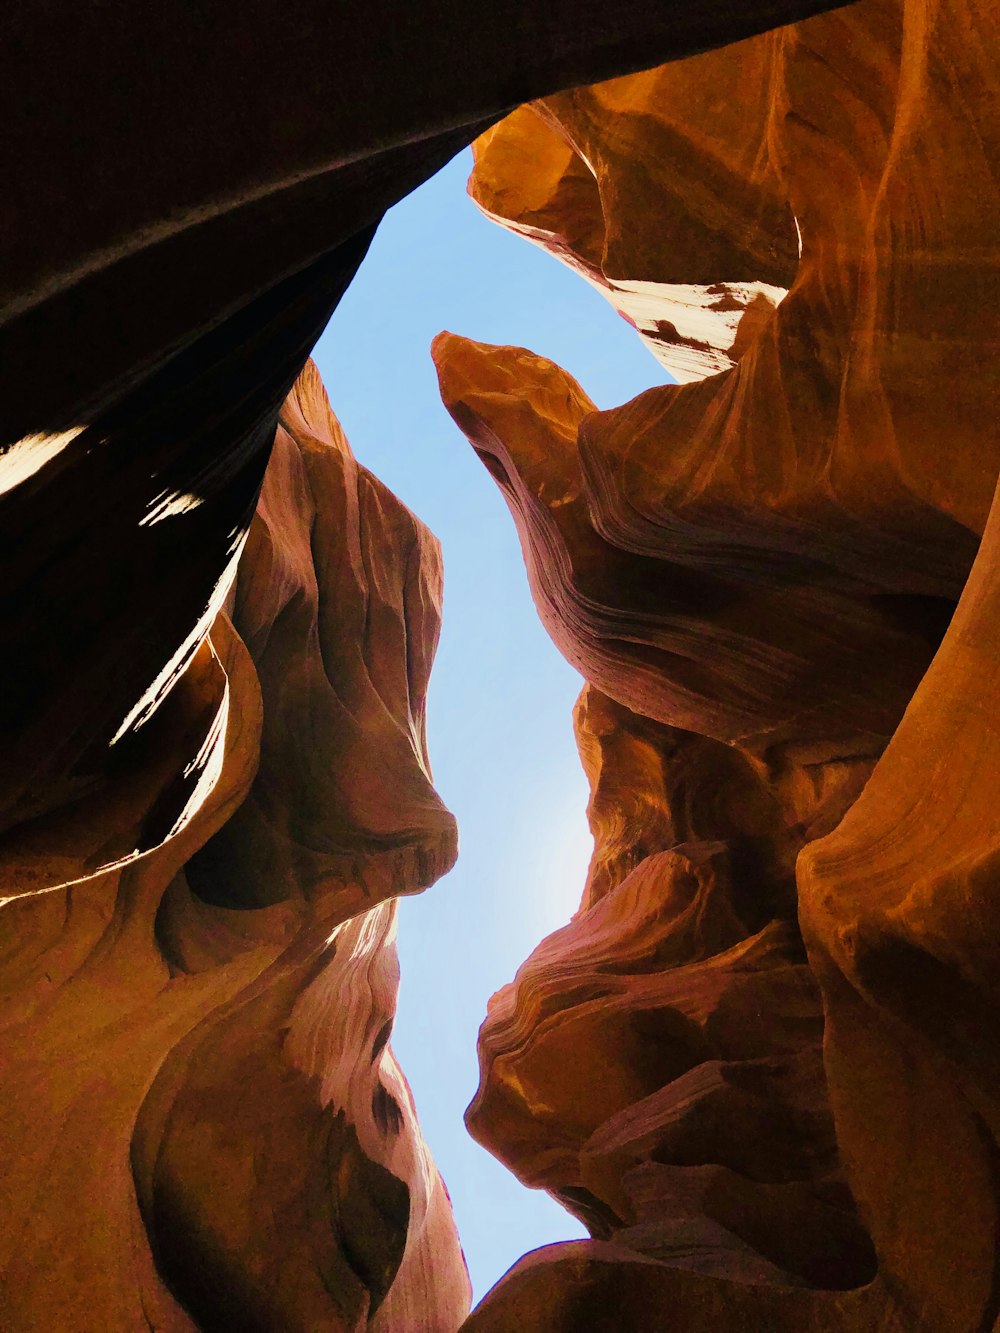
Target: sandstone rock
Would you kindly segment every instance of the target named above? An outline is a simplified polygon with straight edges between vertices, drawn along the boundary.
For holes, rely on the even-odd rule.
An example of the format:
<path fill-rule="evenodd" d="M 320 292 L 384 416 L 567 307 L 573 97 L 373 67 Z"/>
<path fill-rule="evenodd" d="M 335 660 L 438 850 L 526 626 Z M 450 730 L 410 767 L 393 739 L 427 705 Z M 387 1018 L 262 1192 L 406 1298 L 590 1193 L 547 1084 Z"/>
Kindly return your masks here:
<path fill-rule="evenodd" d="M 873 1270 L 872 1254 L 838 1164 L 821 1060 L 823 1021 L 819 995 L 795 925 L 794 857 L 808 833 L 749 762 L 732 747 L 669 729 L 628 712 L 587 687 L 577 708 L 577 735 L 593 789 L 590 816 L 596 847 L 584 905 L 571 923 L 545 940 L 492 1002 L 480 1038 L 482 1083 L 468 1114 L 469 1128 L 530 1186 L 547 1188 L 585 1221 L 595 1236 L 668 1264 L 758 1283 L 841 1287 L 865 1280 Z"/>
<path fill-rule="evenodd" d="M 582 906 L 585 911 L 618 886 L 645 858 L 683 844 L 726 841 L 760 885 L 790 888 L 794 873 L 794 860 L 807 826 L 795 810 L 784 810 L 776 792 L 748 759 L 733 747 L 641 717 L 588 685 L 579 696 L 574 715 L 577 745 L 591 790 L 588 817 L 595 845 Z M 785 891 L 785 902 L 795 900 Z"/>
<path fill-rule="evenodd" d="M 773 104 L 765 93 L 778 75 L 782 36 L 772 33 L 667 67 L 546 97 L 516 111 L 475 142 L 476 166 L 468 189 L 485 214 L 547 248 L 592 282 L 640 332 L 652 351 L 678 381 L 689 382 L 732 366 L 791 286 L 797 267 L 797 227 L 775 162 L 761 150 Z M 754 90 L 750 97 L 731 96 L 734 87 Z"/>
<path fill-rule="evenodd" d="M 628 407 L 600 414 L 566 372 L 522 349 L 493 347 L 442 334 L 433 345 L 444 401 L 502 488 L 518 526 L 534 596 L 544 623 L 565 655 L 589 681 L 636 713 L 740 747 L 770 762 L 817 761 L 847 754 L 876 754 L 887 740 L 929 661 L 935 632 L 951 611 L 951 602 L 918 602 L 915 616 L 905 595 L 897 605 L 890 589 L 904 577 L 893 567 L 881 578 L 879 534 L 868 543 L 872 568 L 866 586 L 823 565 L 828 530 L 819 514 L 811 522 L 817 553 L 805 552 L 801 533 L 792 544 L 778 522 L 721 559 L 718 516 L 706 534 L 687 511 L 647 524 L 639 540 L 605 522 L 605 504 L 618 483 L 618 458 L 611 453 L 653 398 L 670 403 L 712 389 L 728 398 L 731 382 L 710 380 L 686 390 L 670 386 L 650 391 Z M 758 475 L 751 471 L 737 517 L 763 530 Z M 635 475 L 630 452 L 619 465 L 627 480 Z M 960 559 L 942 540 L 942 566 Z M 583 465 L 602 450 L 602 472 Z M 698 439 L 707 463 L 714 440 Z M 955 544 L 965 554 L 969 534 L 960 534 Z M 683 450 L 669 442 L 670 459 Z"/>
<path fill-rule="evenodd" d="M 998 1088 L 995 1025 L 999 947 L 994 909 L 999 828 L 994 794 L 998 764 L 998 728 L 991 701 L 1000 669 L 997 611 L 1000 594 L 1000 509 L 995 500 L 983 543 L 949 632 L 868 785 L 833 833 L 808 847 L 799 862 L 800 917 L 812 964 L 823 991 L 827 1013 L 826 1057 L 834 1111 L 855 1189 L 881 1258 L 889 1301 L 915 1312 L 925 1327 L 969 1329 L 994 1316 L 996 1297 L 992 1283 L 998 1199 L 995 1169 Z"/>
<path fill-rule="evenodd" d="M 526 1256 L 463 1326 L 471 1330 L 892 1330 L 978 1333 L 997 1322 L 995 756 L 997 480 L 997 24 L 980 0 L 869 0 L 818 18 L 824 0 L 647 4 L 637 0 L 421 9 L 254 5 L 222 14 L 14 0 L 5 24 L 0 328 L 0 507 L 7 544 L 0 771 L 0 1061 L 0 1324 L 6 1329 L 456 1329 L 469 1294 L 444 1188 L 427 1156 L 388 1038 L 395 995 L 392 897 L 424 887 L 451 864 L 455 833 L 429 782 L 421 706 L 437 620 L 434 542 L 353 460 L 310 371 L 288 401 L 258 507 L 281 406 L 386 207 L 515 106 L 479 152 L 474 193 L 489 212 L 557 252 L 605 290 L 687 382 L 601 414 L 563 371 L 527 353 L 446 340 L 437 347 L 446 399 L 512 502 L 542 619 L 590 684 L 577 716 L 597 845 L 581 913 L 539 948 L 491 1009 L 472 1125 L 529 1182 L 549 1188 L 589 1222 L 595 1239 Z M 637 67 L 683 55 L 692 62 L 634 77 Z"/>
<path fill-rule="evenodd" d="M 423 889 L 450 866 L 456 851 L 454 824 L 431 786 L 423 730 L 424 693 L 440 620 L 440 558 L 434 538 L 353 457 L 310 364 L 285 404 L 273 458 L 228 609 L 216 614 L 210 640 L 183 677 L 184 688 L 222 697 L 222 761 L 193 816 L 146 856 L 70 887 L 20 896 L 2 909 L 3 1068 L 0 1322 L 5 1329 L 290 1328 L 454 1333 L 468 1308 L 468 1283 L 446 1193 L 420 1134 L 409 1091 L 389 1046 L 398 977 L 394 946 L 395 894 Z"/>
<path fill-rule="evenodd" d="M 6 185 L 0 231 L 0 515 L 9 544 L 4 581 L 0 840 L 11 839 L 11 878 L 43 888 L 80 878 L 153 848 L 188 809 L 194 756 L 218 751 L 219 711 L 175 701 L 167 734 L 191 733 L 170 762 L 174 742 L 136 733 L 133 724 L 161 708 L 204 639 L 232 576 L 235 555 L 253 514 L 280 407 L 385 211 L 497 118 L 528 98 L 724 43 L 822 9 L 831 0 L 758 0 L 735 9 L 729 0 L 562 0 L 541 6 L 518 0 L 482 6 L 331 5 L 312 0 L 199 10 L 168 0 L 146 14 L 89 0 L 56 0 L 44 7 L 14 0 L 6 12 L 0 70 L 3 134 L 0 170 Z M 145 827 L 137 814 L 152 806 L 157 816 Z"/>
<path fill-rule="evenodd" d="M 493 1002 L 480 1038 L 482 1084 L 469 1113 L 472 1130 L 528 1182 L 548 1188 L 588 1222 L 594 1240 L 541 1249 L 514 1266 L 465 1327 L 573 1333 L 675 1326 L 693 1330 L 981 1330 L 996 1322 L 996 933 L 988 920 L 996 842 L 994 724 L 986 703 L 995 667 L 998 442 L 990 350 L 997 337 L 996 273 L 996 24 L 980 6 L 867 1 L 745 44 L 739 122 L 733 123 L 733 51 L 532 103 L 480 141 L 471 192 L 484 209 L 581 270 L 649 335 L 627 298 L 643 283 L 704 285 L 762 280 L 768 252 L 788 266 L 788 234 L 776 225 L 785 204 L 802 242 L 786 298 L 749 327 L 744 316 L 728 363 L 706 356 L 696 382 L 653 389 L 613 412 L 599 412 L 564 371 L 519 348 L 490 348 L 444 334 L 434 347 L 444 400 L 503 490 L 518 526 L 536 604 L 553 639 L 590 682 L 576 713 L 597 846 L 580 913 L 541 945 Z"/>

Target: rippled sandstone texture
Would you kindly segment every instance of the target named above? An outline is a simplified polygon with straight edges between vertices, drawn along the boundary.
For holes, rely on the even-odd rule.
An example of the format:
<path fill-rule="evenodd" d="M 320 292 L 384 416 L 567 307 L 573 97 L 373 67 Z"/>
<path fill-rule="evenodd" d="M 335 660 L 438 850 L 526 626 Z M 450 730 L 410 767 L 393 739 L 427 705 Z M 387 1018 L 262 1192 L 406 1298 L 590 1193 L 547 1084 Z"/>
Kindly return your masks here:
<path fill-rule="evenodd" d="M 394 1002 L 391 896 L 427 885 L 450 864 L 454 834 L 427 781 L 420 717 L 436 609 L 435 548 L 364 472 L 357 472 L 309 377 L 287 398 L 384 211 L 499 117 L 529 98 L 715 46 L 824 8 L 831 1 L 505 0 L 490 5 L 294 4 L 109 6 L 96 0 L 11 1 L 0 42 L 0 169 L 0 519 L 4 537 L 0 723 L 0 926 L 4 963 L 0 1323 L 6 1328 L 454 1329 L 466 1307 L 466 1284 L 446 1204 L 385 1041 Z M 227 593 L 246 540 L 236 594 Z"/>
<path fill-rule="evenodd" d="M 995 481 L 996 16 L 983 4 L 860 5 L 681 71 L 541 105 L 557 189 L 584 198 L 551 227 L 550 184 L 538 183 L 539 231 L 606 290 L 681 373 L 724 372 L 598 416 L 554 368 L 490 353 L 453 357 L 464 420 L 520 510 L 546 621 L 591 682 L 579 720 L 599 842 L 585 916 L 543 947 L 496 1009 L 496 1051 L 513 1031 L 531 1099 L 491 1055 L 477 1119 L 522 1172 L 561 1193 L 604 1238 L 527 1258 L 470 1320 L 468 1328 L 949 1329 L 988 1329 L 996 1319 L 995 805 L 996 518 L 968 575 Z M 625 2 L 400 7 L 256 4 L 222 11 L 14 1 L 5 14 L 0 252 L 0 490 L 5 548 L 0 837 L 3 865 L 2 1321 L 11 1328 L 453 1328 L 466 1291 L 450 1220 L 384 1039 L 393 991 L 390 894 L 425 883 L 449 862 L 450 831 L 419 773 L 419 673 L 365 651 L 364 618 L 340 606 L 351 633 L 334 632 L 298 523 L 321 501 L 351 527 L 347 457 L 342 497 L 305 440 L 332 427 L 286 425 L 249 549 L 255 594 L 222 608 L 289 389 L 384 209 L 504 111 L 534 97 L 731 41 L 826 7 L 811 0 L 736 5 Z M 317 521 L 316 542 L 355 588 L 368 548 Z M 561 1014 L 577 1023 L 562 1079 L 580 1092 L 570 1121 L 544 1043 L 559 1051 Z M 282 751 L 316 722 L 313 781 Z M 479 416 L 484 375 L 498 420 Z"/>
<path fill-rule="evenodd" d="M 214 709 L 199 714 L 180 678 L 202 643 L 254 508 L 282 402 L 362 257 L 382 213 L 500 116 L 529 98 L 711 47 L 826 7 L 831 0 L 705 0 L 501 0 L 481 6 L 442 0 L 420 6 L 299 0 L 201 7 L 170 0 L 143 9 L 93 0 L 10 0 L 0 52 L 0 175 L 6 183 L 0 221 L 0 513 L 5 537 L 0 848 L 18 892 L 90 873 L 155 846 L 190 806 L 190 757 L 218 734 Z M 158 514 L 185 504 L 191 515 L 182 550 Z M 39 876 L 23 839 L 46 847 L 47 870 Z M 133 726 L 155 710 L 162 736 Z"/>
<path fill-rule="evenodd" d="M 983 1330 L 997 1322 L 997 1068 L 996 789 L 1000 760 L 993 694 L 1000 665 L 997 483 L 998 208 L 997 21 L 985 5 L 862 2 L 652 73 L 545 98 L 519 110 L 479 140 L 470 193 L 491 216 L 555 252 L 600 287 L 681 381 L 600 413 L 566 372 L 532 353 L 441 335 L 434 348 L 444 401 L 502 489 L 516 520 L 539 613 L 556 643 L 589 682 L 577 707 L 576 732 L 591 786 L 595 854 L 579 914 L 544 941 L 492 1004 L 480 1038 L 482 1084 L 469 1112 L 470 1129 L 529 1183 L 550 1189 L 587 1223 L 594 1238 L 527 1255 L 472 1314 L 466 1328 L 576 1333 L 675 1326 L 694 1330 Z"/>
<path fill-rule="evenodd" d="M 274 449 L 235 585 L 184 681 L 189 697 L 207 710 L 221 693 L 223 753 L 204 803 L 159 848 L 125 866 L 8 902 L 0 913 L 0 1031 L 4 1092 L 0 1113 L 0 1324 L 5 1330 L 258 1329 L 454 1333 L 469 1307 L 468 1282 L 446 1192 L 417 1127 L 411 1096 L 388 1044 L 396 1000 L 395 895 L 424 888 L 451 866 L 456 850 L 455 826 L 430 783 L 424 736 L 424 695 L 439 626 L 441 571 L 437 542 L 353 457 L 310 362 L 283 407 Z M 179 511 L 162 519 L 180 540 L 193 515 Z"/>

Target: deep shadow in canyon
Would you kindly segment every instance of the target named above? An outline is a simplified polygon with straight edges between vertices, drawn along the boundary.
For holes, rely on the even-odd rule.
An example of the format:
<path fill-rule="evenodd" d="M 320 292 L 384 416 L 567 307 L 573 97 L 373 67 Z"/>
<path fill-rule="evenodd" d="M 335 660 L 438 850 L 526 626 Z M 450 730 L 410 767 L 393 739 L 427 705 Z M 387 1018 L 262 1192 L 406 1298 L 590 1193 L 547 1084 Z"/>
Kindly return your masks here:
<path fill-rule="evenodd" d="M 0 499 L 5 521 L 0 1068 L 0 1324 L 14 1330 L 587 1330 L 983 1330 L 997 1319 L 996 807 L 998 642 L 996 360 L 997 16 L 971 0 L 778 0 L 745 6 L 632 3 L 328 8 L 305 1 L 195 17 L 168 4 L 139 21 L 96 5 L 13 6 L 4 62 L 7 112 Z M 451 1210 L 389 1040 L 396 998 L 395 898 L 429 888 L 455 861 L 457 829 L 430 780 L 423 708 L 440 623 L 441 565 L 437 540 L 353 455 L 308 355 L 385 209 L 475 137 L 474 202 L 593 282 L 679 380 L 603 412 L 563 369 L 529 351 L 442 334 L 433 347 L 444 402 L 509 503 L 542 624 L 587 682 L 573 715 L 596 847 L 577 916 L 543 940 L 489 1007 L 468 1128 L 525 1183 L 551 1191 L 593 1235 L 524 1256 L 474 1311 Z"/>

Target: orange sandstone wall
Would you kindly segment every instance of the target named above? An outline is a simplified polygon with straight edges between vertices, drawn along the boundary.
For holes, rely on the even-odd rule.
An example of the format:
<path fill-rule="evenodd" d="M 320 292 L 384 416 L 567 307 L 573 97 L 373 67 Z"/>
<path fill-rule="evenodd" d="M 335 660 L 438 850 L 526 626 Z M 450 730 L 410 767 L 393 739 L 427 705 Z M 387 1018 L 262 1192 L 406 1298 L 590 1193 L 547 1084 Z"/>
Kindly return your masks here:
<path fill-rule="evenodd" d="M 274 450 L 234 587 L 178 687 L 193 709 L 219 705 L 220 750 L 204 761 L 201 804 L 151 851 L 121 867 L 10 900 L 1 910 L 0 1029 L 4 1094 L 0 1109 L 0 1324 L 5 1330 L 280 1329 L 453 1333 L 469 1308 L 469 1285 L 445 1189 L 419 1132 L 409 1089 L 388 1045 L 396 1002 L 395 896 L 427 887 L 454 862 L 455 826 L 430 783 L 423 724 L 424 694 L 439 627 L 441 574 L 438 544 L 414 517 L 354 459 L 310 362 L 283 407 Z M 193 516 L 180 507 L 162 518 L 180 542 Z M 132 808 L 151 820 L 156 787 L 131 793 Z M 118 829 L 95 822 L 87 830 L 95 856 Z M 37 876 L 58 872 L 42 859 Z"/>
<path fill-rule="evenodd" d="M 151 8 L 14 1 L 5 17 L 0 258 L 0 515 L 4 534 L 0 782 L 0 1327 L 15 1330 L 454 1330 L 465 1319 L 469 1290 L 448 1204 L 387 1041 L 396 994 L 392 898 L 427 886 L 453 859 L 455 833 L 428 780 L 421 707 L 438 616 L 434 541 L 352 458 L 305 358 L 387 207 L 516 106 L 479 146 L 474 196 L 489 213 L 552 249 L 599 286 L 683 381 L 601 414 L 563 372 L 529 353 L 444 339 L 436 350 L 446 400 L 511 501 L 543 620 L 589 683 L 576 713 L 597 845 L 580 915 L 541 946 L 490 1010 L 471 1125 L 524 1179 L 552 1190 L 590 1224 L 594 1239 L 527 1255 L 464 1324 L 469 1330 L 984 1330 L 997 1322 L 996 814 L 997 532 L 997 23 L 982 0 L 867 0 L 826 15 L 828 0 L 565 0 L 412 7 L 266 3 L 204 15 L 170 0 Z"/>
<path fill-rule="evenodd" d="M 219 741 L 194 701 L 166 700 L 204 639 L 257 500 L 282 404 L 387 209 L 509 110 L 531 98 L 711 48 L 825 8 L 832 0 L 517 0 L 356 3 L 280 0 L 202 7 L 175 0 L 139 7 L 89 0 L 9 0 L 0 47 L 0 177 L 5 183 L 0 216 L 0 522 L 5 538 L 0 627 L 0 853 L 20 886 L 30 872 L 20 843 L 32 836 L 61 867 L 49 882 L 58 884 L 150 849 L 187 807 L 191 756 Z M 183 547 L 157 516 L 178 504 L 190 506 Z M 154 819 L 145 824 L 134 789 L 157 781 L 162 790 Z M 134 732 L 134 719 L 156 712 L 163 737 Z M 98 858 L 85 831 L 96 820 L 107 832 Z"/>
<path fill-rule="evenodd" d="M 356 5 L 303 0 L 200 7 L 172 0 L 134 8 L 92 0 L 10 1 L 0 48 L 0 527 L 3 533 L 0 669 L 0 1325 L 6 1330 L 254 1329 L 453 1330 L 465 1315 L 469 1292 L 445 1194 L 416 1129 L 408 1092 L 387 1044 L 395 998 L 392 898 L 428 886 L 453 860 L 455 832 L 428 780 L 421 709 L 440 607 L 435 543 L 351 457 L 306 360 L 386 209 L 512 108 L 528 99 L 724 44 L 826 8 L 832 0 L 568 0 Z"/>
<path fill-rule="evenodd" d="M 680 380 L 601 413 L 563 370 L 533 353 L 442 335 L 433 347 L 445 403 L 502 489 L 518 528 L 538 612 L 557 645 L 588 681 L 575 714 L 596 848 L 579 914 L 540 945 L 493 1002 L 480 1036 L 481 1084 L 468 1116 L 471 1131 L 528 1183 L 549 1189 L 588 1224 L 593 1240 L 545 1248 L 518 1263 L 467 1321 L 468 1330 L 587 1330 L 984 1330 L 997 1321 L 997 1045 L 996 815 L 997 533 L 998 147 L 996 13 L 964 0 L 862 0 L 859 4 L 678 64 L 525 105 L 478 140 L 470 194 L 491 217 L 554 252 L 602 290 Z"/>

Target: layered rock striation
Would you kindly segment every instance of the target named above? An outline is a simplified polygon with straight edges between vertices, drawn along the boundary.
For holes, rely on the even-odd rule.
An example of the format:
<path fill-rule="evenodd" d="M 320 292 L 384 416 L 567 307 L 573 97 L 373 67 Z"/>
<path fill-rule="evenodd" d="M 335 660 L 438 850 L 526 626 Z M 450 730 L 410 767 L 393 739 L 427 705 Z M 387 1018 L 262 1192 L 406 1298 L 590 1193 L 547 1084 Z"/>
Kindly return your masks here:
<path fill-rule="evenodd" d="M 752 333 L 787 293 L 796 274 L 798 246 L 796 223 L 774 159 L 759 151 L 773 108 L 767 98 L 731 96 L 734 87 L 757 89 L 772 84 L 783 41 L 779 34 L 771 34 L 641 74 L 564 92 L 522 107 L 475 141 L 476 168 L 469 186 L 473 199 L 488 216 L 551 251 L 597 287 L 635 328 L 674 377 L 685 383 L 728 368 L 737 361 Z"/>
<path fill-rule="evenodd" d="M 0 698 L 0 852 L 19 886 L 34 874 L 25 838 L 44 848 L 48 868 L 31 882 L 37 889 L 89 875 L 151 849 L 189 813 L 197 754 L 221 754 L 217 710 L 200 713 L 178 682 L 205 640 L 254 511 L 282 403 L 357 266 L 383 213 L 491 123 L 526 99 L 718 45 L 823 8 L 832 0 L 757 0 L 736 9 L 726 0 L 693 6 L 678 0 L 508 0 L 487 6 L 329 4 L 322 0 L 271 1 L 209 12 L 168 0 L 146 14 L 89 0 L 55 0 L 44 6 L 12 0 L 0 56 L 5 194 L 0 224 L 0 511 L 6 541 L 2 651 L 7 666 Z M 134 725 L 156 715 L 165 734 L 155 744 Z M 190 513 L 183 546 L 165 515 Z"/>
<path fill-rule="evenodd" d="M 0 1321 L 5 1329 L 327 1329 L 453 1333 L 469 1308 L 468 1282 L 446 1192 L 419 1131 L 409 1089 L 388 1045 L 396 1001 L 395 896 L 424 888 L 452 865 L 456 851 L 455 824 L 431 786 L 424 733 L 424 696 L 439 625 L 441 572 L 438 544 L 406 508 L 355 461 L 310 362 L 284 405 L 266 480 L 233 586 L 178 688 L 205 712 L 217 705 L 221 755 L 203 761 L 200 805 L 153 850 L 121 867 L 38 893 L 21 892 L 0 910 L 3 1080 Z M 197 516 L 180 509 L 161 518 L 180 541 Z M 133 809 L 157 796 L 133 791 Z"/>
<path fill-rule="evenodd" d="M 5 542 L 0 778 L 0 1326 L 14 1330 L 539 1330 L 985 1330 L 998 1321 L 996 802 L 997 550 L 997 26 L 980 0 L 781 0 L 422 7 L 257 4 L 223 12 L 14 2 L 4 20 L 0 328 L 0 504 Z M 435 541 L 353 458 L 306 357 L 387 208 L 479 133 L 472 195 L 491 216 L 555 252 L 604 292 L 681 382 L 601 413 L 565 372 L 531 353 L 444 337 L 435 348 L 445 400 L 510 501 L 543 622 L 588 682 L 575 718 L 597 846 L 579 915 L 541 945 L 490 1008 L 471 1128 L 528 1183 L 548 1189 L 588 1223 L 593 1239 L 527 1255 L 474 1313 L 450 1209 L 389 1043 L 395 999 L 394 897 L 427 887 L 455 858 L 455 829 L 429 781 L 422 704 L 439 618 L 440 566 Z"/>
<path fill-rule="evenodd" d="M 577 737 L 590 784 L 595 853 L 579 913 L 541 944 L 492 1004 L 480 1038 L 481 1084 L 468 1116 L 471 1131 L 529 1184 L 547 1188 L 588 1224 L 593 1240 L 546 1248 L 517 1264 L 469 1319 L 469 1330 L 731 1329 L 982 1330 L 996 1321 L 996 1095 L 991 1010 L 1000 943 L 986 917 L 994 886 L 994 721 L 984 693 L 997 662 L 991 598 L 997 567 L 992 501 L 1000 462 L 995 406 L 997 180 L 996 23 L 976 5 L 862 2 L 661 70 L 541 99 L 519 110 L 478 141 L 470 194 L 490 216 L 553 252 L 602 290 L 679 379 L 605 412 L 561 368 L 530 352 L 442 335 L 433 347 L 444 401 L 504 493 L 518 528 L 535 602 L 552 639 L 588 682 L 577 708 Z"/>
<path fill-rule="evenodd" d="M 394 1002 L 393 896 L 429 885 L 455 855 L 454 828 L 429 785 L 421 707 L 438 615 L 438 554 L 428 534 L 353 460 L 305 359 L 388 208 L 493 122 L 527 99 L 717 46 L 825 8 L 831 0 L 758 0 L 742 7 L 634 1 L 422 7 L 266 3 L 209 12 L 169 2 L 140 13 L 95 3 L 12 4 L 5 13 L 2 66 L 4 200 L 0 218 L 0 513 L 4 533 L 0 785 L 3 1109 L 0 1113 L 0 1323 L 5 1328 L 454 1329 L 467 1309 L 467 1284 L 443 1189 L 416 1129 L 408 1093 L 387 1044 Z"/>

